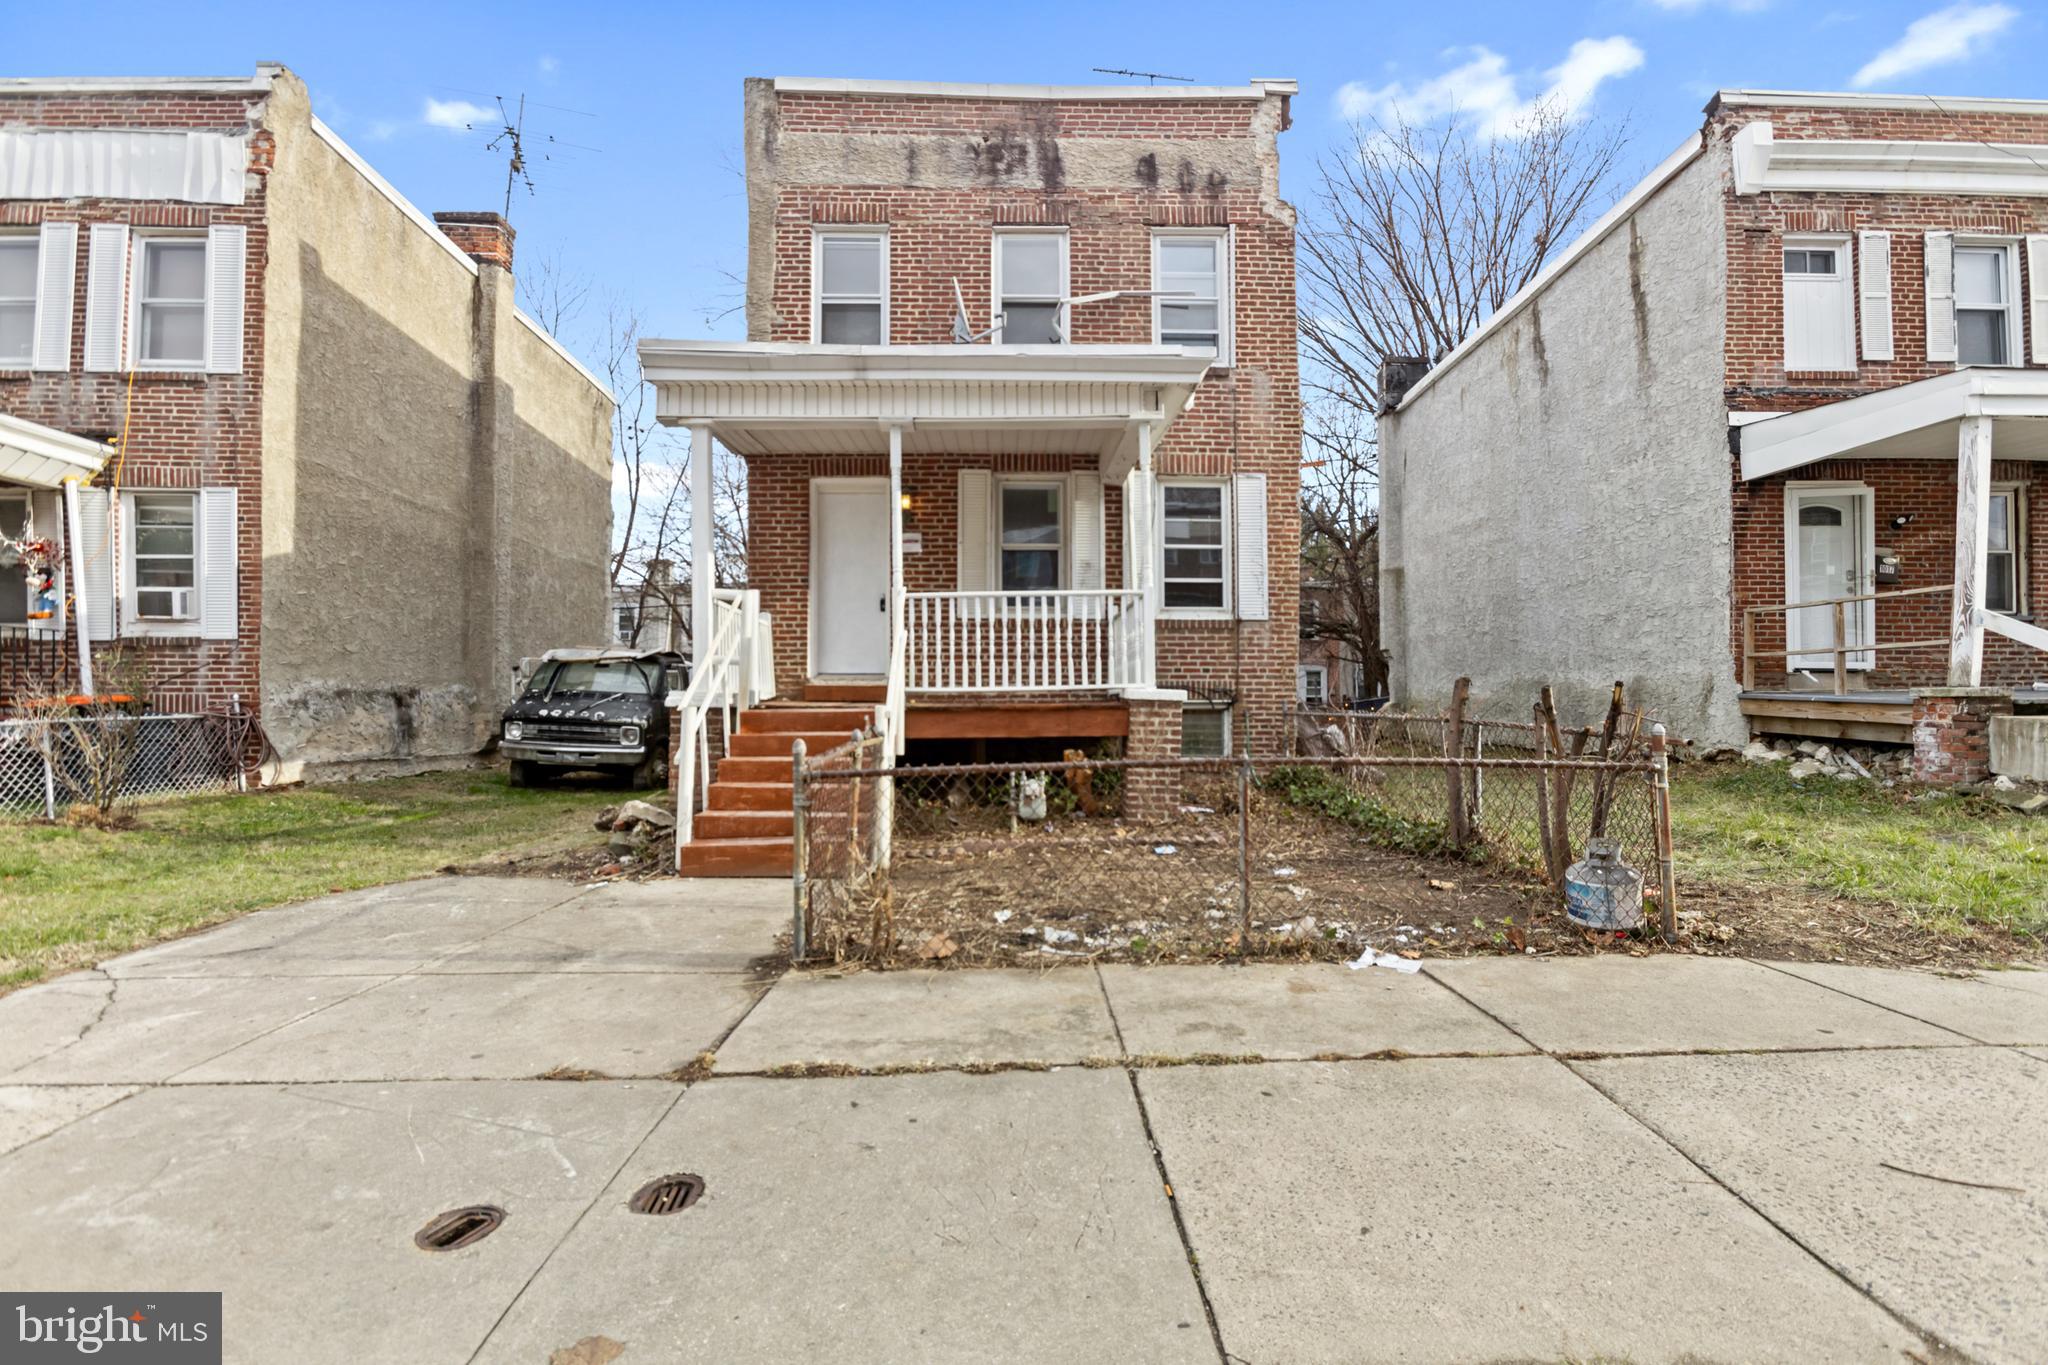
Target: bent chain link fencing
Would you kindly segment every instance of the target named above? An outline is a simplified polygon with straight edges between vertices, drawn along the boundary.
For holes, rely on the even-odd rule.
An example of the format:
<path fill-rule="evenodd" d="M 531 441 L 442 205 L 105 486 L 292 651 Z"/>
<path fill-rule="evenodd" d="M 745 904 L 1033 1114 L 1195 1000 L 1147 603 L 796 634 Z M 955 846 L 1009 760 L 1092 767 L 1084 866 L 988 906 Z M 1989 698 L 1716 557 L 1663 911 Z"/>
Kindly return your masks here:
<path fill-rule="evenodd" d="M 240 790 L 245 784 L 244 758 L 250 743 L 249 717 L 222 714 L 177 714 L 0 721 L 0 812 L 12 818 L 54 818 L 67 807 L 89 800 L 100 780 L 114 787 L 116 804 L 130 804 L 144 799 Z M 109 748 L 122 750 L 124 767 L 113 770 L 115 781 L 94 773 Z"/>
<path fill-rule="evenodd" d="M 1486 906 L 1556 906 L 1565 869 L 1596 835 L 1613 840 L 1670 933 L 1668 794 L 1661 751 L 1605 761 L 1531 755 L 1529 727 L 1505 726 L 1475 742 L 1486 757 L 1445 757 L 1440 731 L 1405 722 L 1382 728 L 1369 754 L 886 766 L 872 737 L 797 764 L 793 944 L 797 957 L 880 961 L 1036 954 L 1040 957 L 1300 951 L 1322 956 L 1355 953 L 1364 936 L 1413 929 L 1418 947 L 1434 925 L 1443 936 L 1502 933 L 1498 913 L 1450 926 L 1431 888 L 1491 889 Z"/>

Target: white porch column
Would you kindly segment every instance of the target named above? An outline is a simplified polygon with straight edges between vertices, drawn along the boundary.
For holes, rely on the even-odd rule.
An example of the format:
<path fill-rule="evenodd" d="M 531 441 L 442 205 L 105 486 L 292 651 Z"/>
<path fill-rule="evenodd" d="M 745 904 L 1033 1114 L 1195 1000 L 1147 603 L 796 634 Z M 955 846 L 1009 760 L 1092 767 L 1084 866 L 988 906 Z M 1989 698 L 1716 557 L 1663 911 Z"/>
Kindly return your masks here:
<path fill-rule="evenodd" d="M 692 628 L 692 678 L 708 656 L 713 633 L 715 576 L 712 453 L 712 438 L 709 426 L 695 424 L 689 428 L 691 517 L 692 575 L 690 594 L 690 616 Z"/>
<path fill-rule="evenodd" d="M 1956 552 L 1948 684 L 1953 687 L 1976 687 L 1981 684 L 1984 629 L 1979 616 L 1987 570 L 1990 484 L 1993 443 L 1993 418 L 1981 414 L 1964 417 L 1960 424 L 1957 474 L 1958 492 L 1955 548 Z"/>
<path fill-rule="evenodd" d="M 902 465 L 903 429 L 899 424 L 888 427 L 890 523 L 890 576 L 891 588 L 888 616 L 892 662 L 894 648 L 904 629 L 903 610 L 906 587 L 904 579 Z"/>
<path fill-rule="evenodd" d="M 84 548 L 78 497 L 78 481 L 67 477 L 63 483 L 70 564 L 70 595 L 73 603 L 74 629 L 78 657 L 80 694 L 90 697 L 95 694 L 90 645 L 90 594 L 87 590 L 84 572 Z M 109 530 L 109 554 L 111 554 L 112 534 Z"/>
<path fill-rule="evenodd" d="M 1138 585 L 1144 593 L 1142 682 L 1151 687 L 1157 680 L 1156 626 L 1162 598 L 1160 563 L 1163 553 L 1157 506 L 1158 493 L 1153 468 L 1153 428 L 1150 422 L 1141 422 L 1138 427 L 1137 485 L 1140 492 L 1139 511 L 1143 519 L 1137 543 L 1144 549 L 1138 565 Z"/>

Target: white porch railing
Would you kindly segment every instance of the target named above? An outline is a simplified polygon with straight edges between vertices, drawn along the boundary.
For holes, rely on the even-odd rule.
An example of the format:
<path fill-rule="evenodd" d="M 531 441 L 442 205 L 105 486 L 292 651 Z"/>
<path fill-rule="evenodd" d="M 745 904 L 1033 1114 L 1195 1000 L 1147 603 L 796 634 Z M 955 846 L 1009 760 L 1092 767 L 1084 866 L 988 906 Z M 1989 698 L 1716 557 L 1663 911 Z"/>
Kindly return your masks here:
<path fill-rule="evenodd" d="M 1113 690 L 1152 687 L 1154 671 L 1142 591 L 1129 590 L 907 593 L 903 632 L 908 648 L 905 686 L 909 692 L 930 694 L 1013 693 Z"/>
<path fill-rule="evenodd" d="M 710 782 L 711 755 L 705 732 L 707 715 L 715 708 L 723 710 L 723 732 L 728 748 L 735 726 L 736 712 L 775 695 L 772 667 L 772 623 L 760 610 L 758 590 L 719 589 L 713 593 L 711 639 L 693 650 L 693 670 L 689 684 L 681 694 L 671 694 L 665 703 L 677 713 L 678 743 L 675 760 L 677 776 L 677 850 L 690 841 L 698 798 Z"/>

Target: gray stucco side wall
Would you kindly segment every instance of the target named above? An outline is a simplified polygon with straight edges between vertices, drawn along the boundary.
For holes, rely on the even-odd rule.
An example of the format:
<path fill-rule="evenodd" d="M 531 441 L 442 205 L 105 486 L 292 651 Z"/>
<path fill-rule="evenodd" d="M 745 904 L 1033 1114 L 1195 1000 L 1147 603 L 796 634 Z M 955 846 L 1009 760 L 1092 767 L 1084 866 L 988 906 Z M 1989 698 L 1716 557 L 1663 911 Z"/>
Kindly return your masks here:
<path fill-rule="evenodd" d="M 1381 424 L 1383 629 L 1391 655 L 1394 704 L 1428 711 L 1446 704 L 1454 679 L 1470 675 L 1479 713 L 1526 720 L 1542 685 L 1553 685 L 1566 717 L 1597 720 L 1615 680 L 1675 734 L 1706 743 L 1739 742 L 1746 735 L 1730 653 L 1731 499 L 1723 391 L 1725 256 L 1719 157 L 1700 155 L 1515 315 Z"/>
<path fill-rule="evenodd" d="M 513 317 L 512 278 L 494 265 L 471 270 L 313 131 L 302 85 L 288 78 L 273 93 L 266 123 L 277 139 L 266 272 L 261 683 L 264 722 L 290 776 L 414 769 L 467 761 L 489 743 L 517 658 L 552 646 L 602 642 L 609 535 L 609 398 Z"/>

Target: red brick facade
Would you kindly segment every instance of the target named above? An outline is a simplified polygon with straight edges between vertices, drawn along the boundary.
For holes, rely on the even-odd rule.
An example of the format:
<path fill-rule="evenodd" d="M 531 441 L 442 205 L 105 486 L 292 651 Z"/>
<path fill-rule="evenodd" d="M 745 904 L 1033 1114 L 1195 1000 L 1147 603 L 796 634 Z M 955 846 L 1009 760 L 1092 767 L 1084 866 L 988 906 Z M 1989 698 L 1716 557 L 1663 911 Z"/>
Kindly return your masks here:
<path fill-rule="evenodd" d="M 1916 780 L 1941 786 L 1983 782 L 1990 777 L 1990 726 L 1993 717 L 2013 714 L 2013 699 L 2009 693 L 1988 689 L 1932 689 L 1914 694 L 1912 717 L 1913 775 Z"/>
<path fill-rule="evenodd" d="M 1766 193 L 1737 196 L 1731 183 L 1724 196 L 1727 260 L 1725 392 L 1729 409 L 1740 412 L 1795 411 L 1954 371 L 1955 365 L 1926 359 L 1925 233 L 1948 230 L 2007 238 L 2048 232 L 2048 201 L 2035 198 L 1920 194 Z M 1863 484 L 1873 492 L 1876 545 L 1900 555 L 1901 581 L 1878 589 L 1936 587 L 1953 581 L 1957 467 L 1952 459 L 1937 461 L 1882 459 L 1832 461 L 1746 482 L 1732 461 L 1734 571 L 1731 649 L 1740 672 L 1744 608 L 1787 602 L 1785 491 L 1788 484 L 1815 482 Z M 1788 233 L 1854 234 L 1865 229 L 1889 232 L 1893 360 L 1860 362 L 1853 372 L 1786 372 L 1782 250 Z M 1768 120 L 1779 144 L 1804 138 L 1895 139 L 2048 143 L 2048 115 L 1857 108 L 1826 109 L 1721 105 L 1709 115 L 1709 155 L 1728 158 L 1727 143 L 1744 124 Z M 2038 613 L 2048 590 L 2048 465 L 2002 460 L 1994 464 L 1993 481 L 2019 485 L 2023 504 L 2021 615 Z M 1876 640 L 1946 639 L 1950 598 L 1933 595 L 1877 603 Z M 1948 650 L 1939 648 L 1879 651 L 1874 672 L 1857 675 L 1876 688 L 1944 682 Z M 1986 684 L 2017 685 L 2043 675 L 2041 656 L 2001 637 L 1986 637 L 1983 677 Z M 1766 612 L 1756 617 L 1757 681 L 1763 688 L 1784 680 L 1783 660 L 1766 652 L 1785 648 L 1784 615 Z M 2027 298 L 2025 251 L 2015 298 Z"/>
<path fill-rule="evenodd" d="M 1236 180 L 1165 164 L 1134 147 L 1129 185 L 1095 189 L 1065 183 L 1059 149 L 1063 138 L 1254 142 L 1257 100 L 1002 100 L 890 95 L 782 93 L 778 97 L 779 136 L 816 132 L 961 137 L 989 174 L 975 185 L 778 184 L 771 201 L 773 261 L 765 315 L 751 318 L 750 334 L 763 341 L 810 342 L 812 236 L 817 225 L 878 224 L 888 227 L 890 344 L 950 342 L 955 279 L 976 316 L 984 315 L 992 286 L 992 234 L 999 226 L 1058 225 L 1069 232 L 1069 294 L 1151 289 L 1153 227 L 1230 227 L 1234 244 L 1234 366 L 1213 371 L 1166 433 L 1154 460 L 1158 476 L 1222 477 L 1255 471 L 1267 476 L 1269 620 L 1164 620 L 1158 622 L 1158 684 L 1235 703 L 1238 741 L 1269 752 L 1283 744 L 1293 697 L 1297 645 L 1300 434 L 1292 212 L 1269 198 L 1256 177 Z M 873 458 L 758 456 L 749 460 L 749 572 L 775 622 L 780 675 L 802 678 L 808 637 L 809 479 L 886 473 Z M 952 590 L 955 584 L 957 470 L 969 466 L 1003 472 L 1064 472 L 1095 467 L 1093 456 L 906 456 L 904 480 L 924 547 L 904 564 L 910 591 Z M 1073 344 L 1152 344 L 1151 301 L 1124 299 L 1073 310 Z M 1120 488 L 1105 487 L 1107 586 L 1120 586 L 1122 564 Z M 1039 170 L 1028 182 L 1013 169 L 1028 162 Z"/>
<path fill-rule="evenodd" d="M 0 411 L 72 433 L 112 441 L 127 433 L 125 459 L 110 459 L 95 486 L 131 490 L 229 488 L 237 490 L 238 638 L 233 641 L 177 637 L 132 641 L 145 660 L 150 701 L 162 711 L 226 707 L 236 697 L 253 710 L 259 694 L 262 570 L 261 533 L 261 413 L 264 349 L 264 265 L 267 253 L 265 182 L 274 154 L 271 136 L 250 124 L 251 91 L 230 93 L 0 94 L 0 124 L 49 128 L 192 129 L 250 133 L 247 189 L 240 206 L 97 199 L 0 202 L 0 230 L 59 222 L 80 223 L 74 270 L 70 365 L 66 373 L 0 369 Z M 235 224 L 247 228 L 241 374 L 151 371 L 126 374 L 83 372 L 89 227 L 98 222 L 141 228 L 203 229 Z"/>

